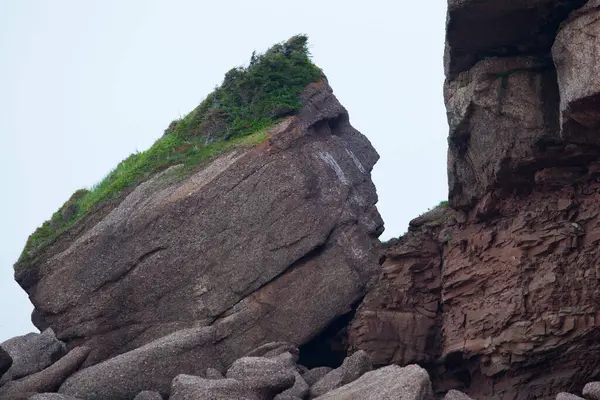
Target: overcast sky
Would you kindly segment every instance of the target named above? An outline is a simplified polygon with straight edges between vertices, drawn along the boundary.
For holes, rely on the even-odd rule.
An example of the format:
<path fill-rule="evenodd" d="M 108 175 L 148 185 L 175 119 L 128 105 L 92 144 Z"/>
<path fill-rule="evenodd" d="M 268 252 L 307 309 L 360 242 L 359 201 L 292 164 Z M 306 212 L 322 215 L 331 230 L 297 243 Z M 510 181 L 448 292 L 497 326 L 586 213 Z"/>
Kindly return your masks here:
<path fill-rule="evenodd" d="M 170 121 L 191 111 L 222 79 L 227 69 L 247 62 L 253 50 L 261 51 L 298 33 L 307 33 L 314 62 L 325 71 L 336 95 L 349 111 L 352 124 L 369 138 L 381 157 L 372 175 L 379 195 L 378 207 L 387 225 L 383 240 L 404 233 L 409 221 L 447 197 L 446 160 L 447 127 L 442 97 L 445 1 L 351 0 L 306 0 L 291 2 L 268 0 L 207 1 L 185 0 L 0 0 L 0 162 L 2 226 L 0 230 L 0 341 L 35 330 L 30 321 L 31 305 L 26 295 L 14 281 L 12 266 L 18 257 L 29 234 L 63 204 L 76 189 L 93 185 L 133 151 L 147 149 L 163 132 Z"/>

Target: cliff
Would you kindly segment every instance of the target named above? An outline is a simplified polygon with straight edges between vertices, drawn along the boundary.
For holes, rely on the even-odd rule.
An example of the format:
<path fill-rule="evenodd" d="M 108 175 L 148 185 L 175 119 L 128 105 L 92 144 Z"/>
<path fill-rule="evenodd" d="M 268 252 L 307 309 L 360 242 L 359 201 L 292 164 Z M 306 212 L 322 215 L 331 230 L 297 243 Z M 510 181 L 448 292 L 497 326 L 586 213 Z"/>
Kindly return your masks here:
<path fill-rule="evenodd" d="M 598 93 L 596 52 L 600 45 L 598 38 L 600 9 L 597 2 L 539 0 L 526 2 L 450 0 L 447 19 L 445 99 L 450 130 L 448 140 L 449 208 L 441 207 L 413 221 L 408 233 L 387 250 L 381 277 L 362 303 L 349 331 L 352 348 L 366 350 L 377 365 L 419 363 L 428 366 L 438 393 L 458 387 L 475 398 L 498 399 L 529 399 L 552 398 L 560 391 L 581 391 L 585 383 L 599 377 L 600 297 L 598 282 L 599 206 Z"/>

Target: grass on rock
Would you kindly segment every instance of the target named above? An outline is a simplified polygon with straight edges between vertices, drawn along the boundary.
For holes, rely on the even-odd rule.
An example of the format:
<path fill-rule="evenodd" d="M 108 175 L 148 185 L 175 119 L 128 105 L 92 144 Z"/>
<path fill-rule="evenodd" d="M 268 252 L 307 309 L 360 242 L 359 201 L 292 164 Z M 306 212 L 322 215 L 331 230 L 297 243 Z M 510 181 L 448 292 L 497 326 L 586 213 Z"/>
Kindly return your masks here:
<path fill-rule="evenodd" d="M 197 107 L 183 118 L 173 121 L 162 136 L 148 150 L 132 154 L 120 163 L 100 182 L 89 189 L 81 189 L 74 193 L 69 200 L 29 237 L 21 256 L 15 265 L 15 269 L 23 268 L 42 250 L 99 204 L 117 198 L 125 189 L 134 187 L 155 174 L 173 165 L 184 164 L 183 171 L 191 171 L 200 164 L 236 147 L 252 146 L 264 140 L 268 128 L 281 119 L 297 112 L 301 108 L 300 95 L 307 85 L 323 78 L 322 71 L 311 62 L 306 35 L 297 35 L 282 43 L 276 44 L 263 54 L 253 53 L 248 66 L 233 68 L 226 74 L 222 83 Z"/>

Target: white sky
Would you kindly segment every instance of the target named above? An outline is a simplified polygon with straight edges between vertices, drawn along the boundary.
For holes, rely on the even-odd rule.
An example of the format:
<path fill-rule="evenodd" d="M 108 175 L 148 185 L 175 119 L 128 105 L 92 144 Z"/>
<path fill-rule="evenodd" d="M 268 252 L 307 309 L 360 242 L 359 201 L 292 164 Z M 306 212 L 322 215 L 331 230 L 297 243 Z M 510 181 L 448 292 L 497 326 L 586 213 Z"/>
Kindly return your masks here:
<path fill-rule="evenodd" d="M 387 225 L 382 240 L 404 233 L 409 221 L 447 197 L 446 158 L 447 126 L 442 96 L 443 68 L 442 64 L 446 1 L 350 0 L 305 0 L 293 2 L 266 0 L 195 1 L 191 0 L 0 0 L 0 178 L 2 182 L 0 244 L 0 341 L 35 330 L 30 323 L 31 303 L 13 279 L 12 265 L 16 261 L 29 234 L 63 204 L 76 189 L 96 183 L 131 152 L 148 148 L 163 132 L 170 121 L 191 111 L 222 79 L 227 69 L 247 62 L 253 50 L 261 51 L 298 33 L 307 33 L 314 62 L 325 71 L 337 97 L 349 111 L 352 124 L 369 138 L 381 157 L 372 174 L 380 197 L 378 207 Z"/>

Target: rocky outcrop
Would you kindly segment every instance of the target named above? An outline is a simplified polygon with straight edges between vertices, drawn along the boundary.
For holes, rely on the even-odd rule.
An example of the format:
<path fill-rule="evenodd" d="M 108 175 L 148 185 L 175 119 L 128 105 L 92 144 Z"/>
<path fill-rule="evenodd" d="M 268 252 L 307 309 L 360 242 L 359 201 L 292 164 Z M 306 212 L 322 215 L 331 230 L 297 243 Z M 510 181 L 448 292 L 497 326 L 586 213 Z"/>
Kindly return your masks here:
<path fill-rule="evenodd" d="M 375 207 L 377 196 L 369 174 L 378 157 L 368 140 L 349 124 L 348 115 L 324 80 L 309 86 L 302 96 L 303 107 L 298 114 L 272 128 L 266 141 L 253 149 L 238 149 L 216 159 L 184 180 L 177 180 L 177 167 L 170 169 L 140 185 L 105 215 L 93 214 L 88 217 L 98 221 L 91 227 L 84 221 L 72 228 L 79 236 L 63 235 L 28 268 L 17 272 L 17 280 L 29 293 L 39 319 L 43 319 L 69 347 L 84 344 L 92 349 L 86 367 L 134 349 L 176 330 L 206 326 L 217 327 L 221 352 L 214 363 L 227 365 L 262 343 L 281 339 L 298 345 L 308 341 L 337 317 L 350 311 L 351 305 L 364 295 L 365 286 L 379 266 L 371 249 L 382 229 L 382 221 Z"/>
<path fill-rule="evenodd" d="M 177 366 L 174 355 L 179 354 L 171 345 L 180 333 L 174 333 L 156 342 L 120 356 L 80 371 L 67 380 L 60 388 L 60 394 L 81 398 L 93 398 L 97 400 L 122 399 L 142 398 L 160 398 L 161 395 L 171 399 L 184 399 L 278 400 L 305 399 L 328 395 L 338 388 L 347 390 L 340 394 L 340 399 L 351 398 L 347 393 L 372 391 L 390 396 L 402 393 L 399 389 L 411 387 L 412 374 L 384 371 L 358 385 L 349 386 L 371 370 L 371 362 L 363 351 L 358 352 L 347 358 L 341 367 L 332 371 L 319 381 L 309 377 L 310 371 L 297 363 L 298 349 L 291 344 L 271 343 L 248 353 L 253 354 L 264 353 L 263 356 L 247 356 L 234 361 L 224 376 L 209 368 L 206 373 L 178 374 L 166 385 L 168 378 L 175 371 L 193 371 L 191 364 L 187 367 L 181 363 Z M 196 371 L 201 371 L 203 362 L 215 358 L 211 355 L 189 352 L 187 358 L 197 362 Z M 268 354 L 267 348 L 275 349 L 290 348 L 290 352 Z M 426 372 L 420 379 L 430 386 L 429 379 Z M 171 360 L 171 366 L 160 362 L 161 358 Z M 395 378 L 394 384 L 384 382 L 386 378 Z M 162 357 L 151 355 L 152 351 L 160 351 Z M 322 382 L 334 382 L 334 385 L 323 385 Z M 430 399 L 426 396 L 409 398 Z M 320 373 L 328 371 L 321 367 Z M 159 393 L 147 389 L 157 389 Z"/>
<path fill-rule="evenodd" d="M 97 399 L 127 400 L 132 398 L 142 391 L 147 390 L 154 390 L 164 394 L 168 393 L 173 378 L 178 374 L 203 375 L 207 368 L 211 366 L 217 366 L 222 369 L 222 364 L 218 364 L 220 359 L 216 345 L 217 339 L 215 329 L 207 327 L 178 331 L 131 351 L 112 358 L 103 362 L 80 371 L 68 378 L 61 386 L 59 392 L 77 397 L 84 397 L 93 392 Z"/>
<path fill-rule="evenodd" d="M 56 362 L 39 372 L 27 376 L 20 379 L 8 382 L 0 387 L 0 399 L 13 399 L 28 398 L 29 396 L 23 394 L 30 394 L 56 391 L 67 377 L 73 374 L 82 364 L 89 353 L 90 349 L 83 347 L 78 347 L 73 350 Z"/>
<path fill-rule="evenodd" d="M 11 380 L 15 380 L 43 370 L 66 354 L 65 344 L 57 339 L 52 329 L 48 329 L 40 334 L 36 333 L 30 333 L 25 335 L 12 338 L 0 344 L 0 347 L 5 350 L 12 359 L 12 363 L 9 370 L 0 378 L 0 385 L 1 385 Z"/>
<path fill-rule="evenodd" d="M 600 376 L 600 300 L 598 254 L 600 239 L 600 207 L 596 204 L 600 186 L 600 149 L 598 145 L 597 66 L 594 53 L 600 42 L 595 32 L 600 9 L 593 0 L 583 7 L 583 2 L 537 1 L 526 2 L 450 0 L 448 17 L 445 96 L 449 122 L 448 155 L 449 207 L 441 207 L 412 221 L 407 234 L 387 248 L 378 282 L 368 292 L 349 328 L 350 347 L 365 350 L 376 365 L 419 363 L 430 370 L 435 391 L 440 395 L 454 387 L 473 398 L 506 399 L 552 399 L 560 392 L 581 393 L 584 384 Z"/>
<path fill-rule="evenodd" d="M 226 373 L 226 378 L 236 380 L 249 390 L 252 391 L 265 398 L 271 398 L 280 393 L 292 387 L 295 381 L 295 375 L 291 367 L 280 361 L 264 357 L 245 357 L 235 361 Z"/>
<path fill-rule="evenodd" d="M 178 375 L 173 381 L 170 399 L 175 400 L 213 399 L 232 400 L 263 400 L 260 396 L 250 391 L 239 382 L 233 379 L 225 379 L 217 380 L 205 379 L 196 376 L 182 375 Z"/>
<path fill-rule="evenodd" d="M 386 259 L 382 267 L 382 274 L 378 282 L 368 293 L 357 312 L 349 332 L 350 343 L 353 348 L 365 350 L 375 364 L 380 366 L 393 363 L 403 365 L 414 363 L 426 364 L 435 360 L 438 356 L 441 340 L 440 330 L 441 322 L 438 312 L 440 297 L 441 272 L 439 267 L 442 255 L 438 238 L 441 225 L 447 222 L 446 210 L 439 208 L 421 217 L 420 222 L 413 222 L 411 228 L 414 232 L 403 237 L 400 243 L 393 246 L 386 252 Z M 421 222 L 425 228 L 419 228 Z"/>
<path fill-rule="evenodd" d="M 399 367 L 395 365 L 391 365 L 365 374 L 355 381 L 330 392 L 317 398 L 319 400 L 350 400 L 354 399 L 369 400 L 433 400 L 433 395 L 428 374 L 424 369 L 416 365 L 410 365 L 404 368 Z"/>
<path fill-rule="evenodd" d="M 82 344 L 92 349 L 82 368 L 61 384 L 60 393 L 81 398 L 126 400 L 148 389 L 175 400 L 203 398 L 264 400 L 409 399 L 492 399 L 513 400 L 594 397 L 600 375 L 600 253 L 600 145 L 600 87 L 595 58 L 600 45 L 600 2 L 549 0 L 508 1 L 448 0 L 445 99 L 448 117 L 448 202 L 411 221 L 408 234 L 387 244 L 382 258 L 375 254 L 382 223 L 375 207 L 377 197 L 369 174 L 378 156 L 366 139 L 349 124 L 348 116 L 325 81 L 311 84 L 302 95 L 302 110 L 271 128 L 266 141 L 252 148 L 238 148 L 216 158 L 182 180 L 175 165 L 86 216 L 48 247 L 34 246 L 15 276 L 35 304 L 34 319 L 39 326 L 50 326 L 70 348 Z M 301 367 L 298 347 L 329 331 L 341 349 L 354 353 L 332 369 Z M 215 111 L 205 126 L 209 142 L 225 131 L 223 115 Z M 20 394 L 56 388 L 43 385 L 19 388 Z M 66 362 L 68 356 L 28 379 Z M 11 381 L 0 390 L 10 390 L 21 381 Z M 235 83 L 235 70 L 229 74 L 229 84 Z"/>
<path fill-rule="evenodd" d="M 427 225 L 416 227 L 391 250 L 383 266 L 384 274 L 358 310 L 350 335 L 353 347 L 366 350 L 377 364 L 419 362 L 430 366 L 438 390 L 460 388 L 475 398 L 501 396 L 512 399 L 541 398 L 552 396 L 564 389 L 577 388 L 597 376 L 599 327 L 597 321 L 600 294 L 597 283 L 597 244 L 600 237 L 600 215 L 594 193 L 578 195 L 572 186 L 555 192 L 540 188 L 516 202 L 505 199 L 495 205 L 502 214 L 484 222 L 474 219 L 458 224 L 455 211 L 448 210 L 448 219 L 443 228 Z M 598 185 L 591 179 L 583 187 L 593 192 Z M 550 370 L 544 367 L 549 363 L 554 367 Z"/>
<path fill-rule="evenodd" d="M 508 57 L 525 54 L 545 54 L 552 45 L 559 27 L 571 11 L 585 4 L 585 0 L 528 0 L 522 1 L 492 0 L 483 2 L 478 0 L 448 0 L 448 7 L 445 64 L 447 77 L 453 78 L 459 73 L 468 70 L 478 62 L 484 59 L 494 57 Z"/>
<path fill-rule="evenodd" d="M 449 200 L 454 207 L 469 209 L 488 192 L 500 189 L 509 191 L 527 184 L 531 178 L 532 171 L 544 157 L 543 152 L 559 139 L 557 106 L 558 96 L 556 81 L 556 72 L 548 61 L 533 57 L 516 57 L 512 58 L 488 59 L 479 62 L 471 69 L 458 75 L 456 79 L 448 82 L 445 87 L 445 95 L 450 131 L 448 139 L 449 147 L 448 162 Z"/>

